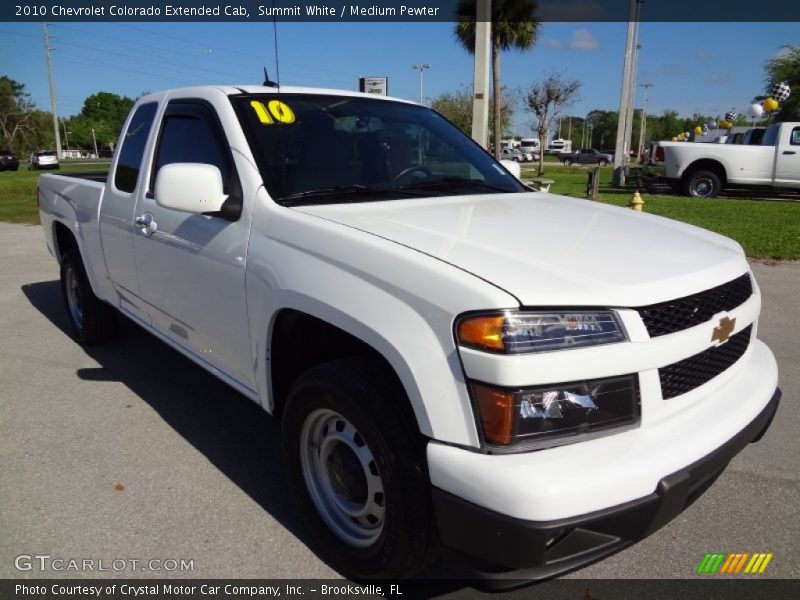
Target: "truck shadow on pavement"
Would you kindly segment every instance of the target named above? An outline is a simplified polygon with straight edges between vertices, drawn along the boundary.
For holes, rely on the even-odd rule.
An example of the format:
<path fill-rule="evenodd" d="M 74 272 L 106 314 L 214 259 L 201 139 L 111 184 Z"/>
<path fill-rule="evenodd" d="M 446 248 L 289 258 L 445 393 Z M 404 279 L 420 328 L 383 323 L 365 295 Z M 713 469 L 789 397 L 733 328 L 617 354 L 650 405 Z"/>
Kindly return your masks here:
<path fill-rule="evenodd" d="M 294 490 L 286 484 L 288 478 L 280 443 L 280 421 L 270 416 L 258 406 L 165 344 L 124 317 L 118 317 L 121 340 L 104 345 L 82 347 L 86 354 L 96 361 L 101 367 L 77 369 L 77 377 L 89 381 L 115 381 L 125 385 L 158 413 L 161 418 L 282 525 L 333 569 L 318 550 L 310 526 L 298 510 Z M 71 334 L 61 294 L 60 283 L 56 280 L 23 285 L 22 291 L 33 307 L 70 338 Z M 431 582 L 431 588 L 422 596 L 433 597 L 464 586 L 465 582 L 441 581 Z M 422 576 L 438 578 L 436 569 Z"/>

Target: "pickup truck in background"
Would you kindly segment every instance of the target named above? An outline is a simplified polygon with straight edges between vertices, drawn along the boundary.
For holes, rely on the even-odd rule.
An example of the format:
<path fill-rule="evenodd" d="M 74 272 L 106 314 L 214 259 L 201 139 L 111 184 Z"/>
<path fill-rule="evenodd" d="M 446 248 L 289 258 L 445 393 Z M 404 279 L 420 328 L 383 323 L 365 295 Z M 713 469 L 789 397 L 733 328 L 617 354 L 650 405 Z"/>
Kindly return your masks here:
<path fill-rule="evenodd" d="M 624 549 L 668 523 L 708 487 L 737 453 L 764 434 L 779 403 L 776 360 L 756 335 L 762 297 L 740 246 L 728 238 L 675 221 L 594 202 L 533 192 L 441 115 L 415 103 L 342 91 L 285 87 L 209 86 L 147 94 L 137 101 L 125 123 L 108 175 L 41 175 L 38 200 L 47 247 L 60 264 L 63 301 L 77 342 L 88 345 L 112 340 L 118 315 L 130 319 L 282 420 L 283 452 L 300 502 L 331 564 L 350 577 L 410 577 L 438 558 L 461 561 L 471 576 L 498 579 L 497 586 L 556 576 Z"/>
<path fill-rule="evenodd" d="M 595 164 L 604 166 L 613 162 L 613 156 L 610 154 L 603 153 L 593 148 L 583 148 L 573 152 L 563 152 L 558 155 L 558 159 L 566 166 L 574 164 Z"/>
<path fill-rule="evenodd" d="M 708 144 L 704 143 L 669 142 L 662 141 L 655 144 L 651 152 L 651 161 L 648 167 L 648 174 L 679 188 L 685 195 L 701 198 L 712 198 L 728 187 L 747 187 L 754 186 L 779 189 L 800 189 L 800 123 L 787 122 L 772 125 L 762 133 L 752 130 L 743 135 L 743 143 Z M 750 143 L 753 137 L 762 136 L 759 144 Z"/>

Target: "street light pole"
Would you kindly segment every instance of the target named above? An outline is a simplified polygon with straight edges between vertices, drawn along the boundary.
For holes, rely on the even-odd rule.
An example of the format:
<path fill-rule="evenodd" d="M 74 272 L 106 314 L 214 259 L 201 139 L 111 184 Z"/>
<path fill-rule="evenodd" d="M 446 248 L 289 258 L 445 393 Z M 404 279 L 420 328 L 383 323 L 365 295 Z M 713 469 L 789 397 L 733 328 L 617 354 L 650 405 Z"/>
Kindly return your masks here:
<path fill-rule="evenodd" d="M 91 129 L 92 133 L 93 143 L 94 148 L 95 158 L 99 158 L 96 139 L 95 134 L 95 129 L 93 128 Z"/>
<path fill-rule="evenodd" d="M 642 154 L 644 149 L 646 125 L 647 107 L 649 87 L 650 89 L 655 84 L 649 83 L 643 83 L 638 86 L 645 89 L 642 112 L 641 114 L 640 135 L 638 149 L 638 155 L 641 161 Z"/>
<path fill-rule="evenodd" d="M 488 149 L 489 75 L 491 28 L 491 0 L 476 0 L 476 27 L 474 61 L 473 82 L 472 138 L 482 147 Z"/>
<path fill-rule="evenodd" d="M 638 36 L 638 13 L 640 0 L 630 0 L 624 64 L 621 91 L 617 133 L 615 147 L 613 182 L 615 186 L 621 186 L 625 184 L 625 168 L 627 161 L 628 140 L 626 140 L 627 118 L 631 102 L 631 82 L 633 75 L 633 66 L 636 41 Z"/>
<path fill-rule="evenodd" d="M 419 100 L 420 104 L 424 105 L 423 84 L 423 73 L 425 69 L 430 69 L 431 64 L 412 64 L 412 68 L 419 71 L 419 82 L 420 98 Z"/>

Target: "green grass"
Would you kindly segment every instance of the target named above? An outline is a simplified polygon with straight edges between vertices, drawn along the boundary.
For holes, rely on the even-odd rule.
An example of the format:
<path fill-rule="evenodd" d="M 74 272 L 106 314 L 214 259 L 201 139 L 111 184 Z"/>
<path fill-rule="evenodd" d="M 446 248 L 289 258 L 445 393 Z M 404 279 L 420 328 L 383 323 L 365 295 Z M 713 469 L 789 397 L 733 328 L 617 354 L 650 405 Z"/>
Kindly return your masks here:
<path fill-rule="evenodd" d="M 698 199 L 674 195 L 654 195 L 642 193 L 645 212 L 671 218 L 711 230 L 732 238 L 740 243 L 750 258 L 783 260 L 800 259 L 800 196 L 795 196 L 795 200 L 777 200 L 766 197 Z M 584 167 L 548 168 L 543 176 L 555 180 L 550 189 L 552 193 L 584 198 L 588 174 Z M 620 206 L 628 206 L 633 192 L 611 188 L 612 167 L 601 169 L 600 191 L 598 201 Z M 523 179 L 536 177 L 535 171 L 524 171 Z"/>
<path fill-rule="evenodd" d="M 706 200 L 667 195 L 652 195 L 643 193 L 644 211 L 672 218 L 717 232 L 737 240 L 751 258 L 784 260 L 800 258 L 800 201 L 735 198 L 721 198 Z M 38 210 L 34 198 L 40 171 L 28 171 L 22 165 L 19 172 L 0 172 L 0 221 L 30 224 L 39 224 Z M 555 180 L 550 192 L 584 198 L 588 171 L 581 167 L 548 167 L 544 176 Z M 611 166 L 601 169 L 599 201 L 625 207 L 631 199 L 631 192 L 616 190 L 611 187 Z M 80 172 L 106 170 L 109 164 L 86 164 L 65 162 L 59 172 Z M 523 178 L 535 177 L 535 172 L 525 170 Z"/>
<path fill-rule="evenodd" d="M 28 171 L 25 165 L 20 165 L 19 171 L 0 171 L 0 221 L 28 224 L 39 224 L 38 208 L 35 201 L 35 197 L 39 175 L 43 173 L 67 173 L 72 172 L 103 171 L 108 169 L 109 161 L 101 163 L 87 164 L 80 162 L 73 162 L 64 161 L 59 171 Z"/>

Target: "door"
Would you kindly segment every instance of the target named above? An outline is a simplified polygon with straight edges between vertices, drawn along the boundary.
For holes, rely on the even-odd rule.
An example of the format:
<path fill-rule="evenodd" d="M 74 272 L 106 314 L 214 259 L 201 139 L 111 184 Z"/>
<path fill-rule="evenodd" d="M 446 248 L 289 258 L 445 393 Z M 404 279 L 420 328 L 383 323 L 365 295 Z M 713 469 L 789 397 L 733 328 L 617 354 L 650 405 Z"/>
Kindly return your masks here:
<path fill-rule="evenodd" d="M 146 185 L 140 176 L 142 162 L 159 103 L 151 102 L 138 106 L 129 120 L 116 161 L 109 175 L 102 201 L 99 217 L 99 226 L 104 256 L 110 278 L 119 296 L 121 309 L 146 322 L 148 318 L 146 309 L 140 295 L 133 248 L 134 236 L 134 216 L 137 196 Z"/>
<path fill-rule="evenodd" d="M 800 187 L 800 126 L 790 127 L 788 124 L 781 127 L 786 130 L 781 132 L 779 142 L 776 149 L 775 168 L 775 184 L 785 187 Z"/>
<path fill-rule="evenodd" d="M 152 325 L 201 360 L 219 369 L 251 390 L 255 388 L 245 298 L 245 263 L 250 220 L 241 217 L 242 194 L 230 149 L 214 108 L 204 100 L 173 100 L 167 105 L 155 145 L 147 193 L 141 196 L 136 212 L 139 223 L 134 243 L 141 293 L 147 304 Z M 228 216 L 192 214 L 159 206 L 154 191 L 154 184 L 160 168 L 171 163 L 202 163 L 216 166 L 222 174 L 224 192 L 230 196 L 222 212 Z"/>

